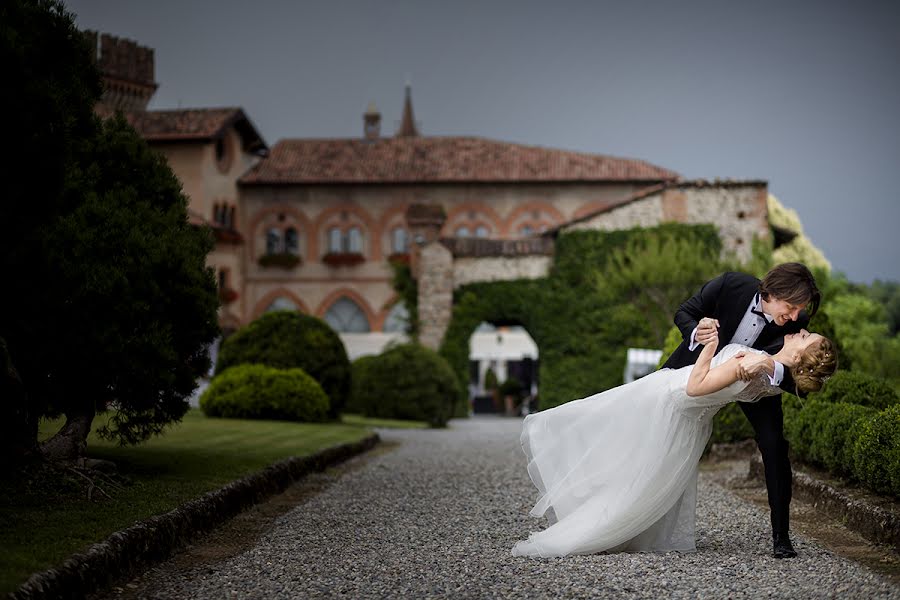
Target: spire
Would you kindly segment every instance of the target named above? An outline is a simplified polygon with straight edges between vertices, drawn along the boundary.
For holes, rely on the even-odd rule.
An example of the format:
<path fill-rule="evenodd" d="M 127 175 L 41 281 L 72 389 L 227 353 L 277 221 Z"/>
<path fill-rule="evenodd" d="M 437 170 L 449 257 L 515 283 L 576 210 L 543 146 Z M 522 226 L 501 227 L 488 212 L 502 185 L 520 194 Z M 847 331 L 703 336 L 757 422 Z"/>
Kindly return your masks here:
<path fill-rule="evenodd" d="M 396 137 L 418 137 L 419 133 L 416 126 L 413 114 L 411 95 L 411 84 L 407 82 L 405 90 L 405 98 L 403 112 L 400 127 L 396 134 Z"/>

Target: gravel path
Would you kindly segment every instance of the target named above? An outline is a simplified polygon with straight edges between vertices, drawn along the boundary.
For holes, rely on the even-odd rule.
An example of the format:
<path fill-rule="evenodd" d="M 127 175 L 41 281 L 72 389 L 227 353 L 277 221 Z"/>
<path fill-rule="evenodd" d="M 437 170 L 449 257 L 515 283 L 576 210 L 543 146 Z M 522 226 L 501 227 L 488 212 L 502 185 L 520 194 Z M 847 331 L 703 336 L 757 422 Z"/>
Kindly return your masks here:
<path fill-rule="evenodd" d="M 333 484 L 279 518 L 251 550 L 214 564 L 178 572 L 177 578 L 163 566 L 142 579 L 139 596 L 151 598 L 305 598 L 328 597 L 367 598 L 429 597 L 526 598 L 694 598 L 699 597 L 776 598 L 900 598 L 900 587 L 858 565 L 829 552 L 811 540 L 794 536 L 799 558 L 781 561 L 772 559 L 767 514 L 715 484 L 701 473 L 698 507 L 698 551 L 694 553 L 592 555 L 550 559 L 514 558 L 509 553 L 514 542 L 544 525 L 527 514 L 535 497 L 518 443 L 521 420 L 485 417 L 453 422 L 448 431 L 380 430 L 384 441 L 402 443 L 398 448 L 369 458 L 362 468 L 348 471 Z"/>

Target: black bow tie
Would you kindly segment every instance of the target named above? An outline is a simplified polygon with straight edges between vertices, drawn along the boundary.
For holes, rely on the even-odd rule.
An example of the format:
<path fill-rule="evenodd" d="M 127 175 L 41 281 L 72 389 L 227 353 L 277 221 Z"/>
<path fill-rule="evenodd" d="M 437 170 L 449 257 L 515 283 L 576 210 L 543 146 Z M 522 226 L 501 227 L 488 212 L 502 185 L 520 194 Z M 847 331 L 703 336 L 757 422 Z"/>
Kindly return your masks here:
<path fill-rule="evenodd" d="M 762 318 L 768 323 L 769 320 L 767 319 L 765 315 L 761 310 L 751 309 L 751 312 L 756 315 L 757 315 Z"/>

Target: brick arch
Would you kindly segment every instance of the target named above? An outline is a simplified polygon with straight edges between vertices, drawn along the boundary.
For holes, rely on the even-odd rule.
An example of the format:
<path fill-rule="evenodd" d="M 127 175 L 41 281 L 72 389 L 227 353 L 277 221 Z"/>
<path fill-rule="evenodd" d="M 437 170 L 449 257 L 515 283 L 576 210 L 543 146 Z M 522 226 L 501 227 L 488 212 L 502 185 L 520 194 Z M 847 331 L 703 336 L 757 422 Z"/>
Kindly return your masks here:
<path fill-rule="evenodd" d="M 395 305 L 403 299 L 397 294 L 394 294 L 383 304 L 381 309 L 377 315 L 377 331 L 384 331 L 384 324 L 389 313 Z M 372 328 L 374 332 L 376 329 Z"/>
<path fill-rule="evenodd" d="M 287 297 L 298 306 L 298 310 L 306 314 L 310 314 L 310 310 L 306 305 L 296 294 L 285 288 L 278 288 L 264 295 L 254 306 L 252 313 L 252 319 L 256 319 L 263 314 L 268 306 L 278 297 Z"/>
<path fill-rule="evenodd" d="M 258 257 L 256 255 L 256 241 L 257 229 L 261 221 L 267 216 L 274 213 L 283 213 L 291 215 L 303 229 L 306 234 L 307 240 L 307 244 L 305 260 L 309 260 L 313 256 L 310 252 L 312 249 L 312 240 L 313 231 L 309 220 L 304 214 L 289 206 L 274 206 L 264 208 L 255 214 L 248 229 L 250 240 L 250 256 L 251 262 L 255 262 Z"/>
<path fill-rule="evenodd" d="M 320 252 L 318 246 L 322 227 L 325 222 L 334 215 L 343 212 L 347 212 L 356 215 L 365 224 L 370 241 L 371 260 L 380 260 L 382 256 L 380 244 L 381 229 L 375 219 L 365 210 L 358 206 L 350 204 L 328 208 L 318 215 L 312 225 L 313 233 L 310 244 L 310 257 L 314 257 L 315 260 L 320 260 Z M 374 244 L 374 240 L 380 241 Z"/>
<path fill-rule="evenodd" d="M 342 297 L 346 297 L 354 301 L 363 311 L 369 323 L 370 331 L 376 331 L 375 326 L 378 321 L 377 315 L 371 308 L 366 300 L 361 294 L 350 288 L 340 288 L 330 293 L 319 305 L 314 315 L 323 319 L 330 306 Z"/>
<path fill-rule="evenodd" d="M 453 208 L 448 214 L 444 223 L 443 230 L 452 232 L 455 228 L 453 220 L 461 214 L 471 212 L 475 212 L 476 216 L 475 220 L 484 220 L 479 218 L 478 212 L 488 217 L 491 230 L 499 233 L 502 229 L 503 220 L 488 204 L 480 202 L 465 202 Z M 470 220 L 466 219 L 467 223 Z"/>
<path fill-rule="evenodd" d="M 512 211 L 503 224 L 501 235 L 508 235 L 516 219 L 525 213 L 529 212 L 538 211 L 552 215 L 555 222 L 550 225 L 553 226 L 562 223 L 566 220 L 563 214 L 554 206 L 551 203 L 542 201 L 533 201 L 519 205 Z M 529 221 L 535 221 L 533 218 Z M 541 222 L 541 219 L 536 220 Z"/>

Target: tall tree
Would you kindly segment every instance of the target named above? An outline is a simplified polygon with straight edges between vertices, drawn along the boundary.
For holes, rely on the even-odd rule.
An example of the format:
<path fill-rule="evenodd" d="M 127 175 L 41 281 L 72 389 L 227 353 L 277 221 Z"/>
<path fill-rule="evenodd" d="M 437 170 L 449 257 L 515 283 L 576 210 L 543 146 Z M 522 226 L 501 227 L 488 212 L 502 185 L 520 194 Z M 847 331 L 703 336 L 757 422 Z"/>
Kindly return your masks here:
<path fill-rule="evenodd" d="M 38 416 L 64 414 L 67 421 L 60 433 L 41 447 L 49 458 L 70 459 L 82 454 L 95 412 L 115 409 L 103 433 L 124 443 L 138 443 L 183 415 L 196 378 L 209 368 L 205 345 L 217 335 L 215 280 L 204 259 L 213 246 L 209 232 L 188 225 L 187 202 L 172 171 L 120 117 L 101 125 L 91 113 L 100 89 L 88 46 L 59 3 L 48 0 L 13 0 L 2 5 L 0 42 L 6 66 L 16 75 L 2 96 L 10 111 L 13 135 L 5 146 L 20 153 L 13 162 L 2 162 L 6 192 L 0 201 L 0 218 L 10 235 L 0 237 L 0 263 L 9 286 L 0 297 L 0 335 L 8 347 L 7 373 L 17 376 L 0 389 L 24 390 L 28 397 L 29 434 L 34 440 Z M 3 398 L 4 413 L 17 415 L 15 399 Z"/>
<path fill-rule="evenodd" d="M 6 430 L 16 435 L 2 435 L 0 450 L 7 457 L 12 451 L 33 450 L 42 408 L 36 396 L 26 394 L 24 361 L 25 347 L 34 343 L 33 323 L 42 316 L 43 303 L 33 304 L 35 297 L 39 298 L 48 274 L 42 257 L 48 228 L 63 207 L 66 171 L 75 159 L 81 141 L 91 136 L 95 128 L 94 105 L 101 92 L 100 78 L 84 39 L 60 3 L 52 0 L 8 0 L 0 3 L 0 62 L 3 74 L 3 91 L 0 95 L 0 108 L 7 117 L 4 129 L 5 140 L 0 160 L 0 221 L 5 226 L 0 239 L 0 271 L 4 278 L 4 293 L 0 295 L 0 338 L 5 338 L 3 360 L 6 367 L 0 387 L 0 417 Z"/>
<path fill-rule="evenodd" d="M 681 237 L 648 229 L 643 235 L 633 237 L 623 246 L 610 253 L 605 267 L 598 272 L 597 283 L 601 293 L 612 294 L 626 301 L 629 309 L 636 309 L 651 332 L 658 348 L 662 348 L 671 325 L 673 316 L 680 304 L 697 292 L 702 284 L 727 268 L 720 258 L 720 244 L 711 244 L 692 236 Z"/>

